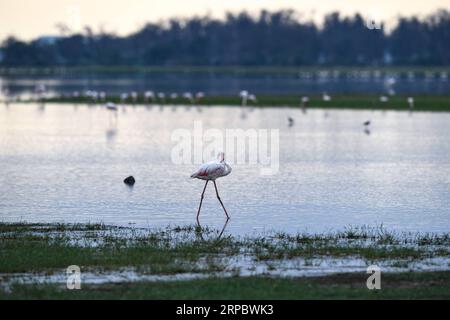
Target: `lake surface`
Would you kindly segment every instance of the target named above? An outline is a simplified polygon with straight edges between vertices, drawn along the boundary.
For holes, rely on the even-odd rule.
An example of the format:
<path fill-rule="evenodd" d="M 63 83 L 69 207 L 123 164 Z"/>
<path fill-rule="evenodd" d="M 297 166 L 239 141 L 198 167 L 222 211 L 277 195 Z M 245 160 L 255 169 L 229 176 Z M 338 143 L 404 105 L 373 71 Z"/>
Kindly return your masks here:
<path fill-rule="evenodd" d="M 346 94 L 350 93 L 373 94 L 387 94 L 389 88 L 400 94 L 450 94 L 449 79 L 447 73 L 436 73 L 425 75 L 405 75 L 386 73 L 378 74 L 374 72 L 370 73 L 364 72 L 336 73 L 329 71 L 328 73 L 314 72 L 316 73 L 303 72 L 288 74 L 257 74 L 211 73 L 204 72 L 194 73 L 173 72 L 153 73 L 120 73 L 116 74 L 104 73 L 75 74 L 65 73 L 58 75 L 39 76 L 17 75 L 12 75 L 0 77 L 0 88 L 6 89 L 13 95 L 26 99 L 34 92 L 36 85 L 41 84 L 45 85 L 49 95 L 71 94 L 75 91 L 82 92 L 87 90 L 104 91 L 109 95 L 116 95 L 126 92 L 136 91 L 141 94 L 147 90 L 169 94 L 173 92 L 181 94 L 186 91 L 197 92 L 202 91 L 209 95 L 236 95 L 244 88 L 255 94 L 293 94 L 297 95 L 310 94 L 321 94 L 325 92 L 332 94 Z M 395 84 L 387 86 L 388 79 L 395 79 Z"/>
<path fill-rule="evenodd" d="M 53 104 L 42 106 L 35 104 L 12 104 L 8 106 L 0 105 L 0 221 L 57 222 L 100 222 L 123 225 L 133 224 L 146 227 L 193 224 L 204 182 L 189 177 L 197 168 L 197 164 L 174 164 L 170 157 L 175 143 L 170 139 L 174 130 L 182 128 L 192 130 L 196 121 L 200 121 L 205 129 L 279 129 L 279 172 L 274 175 L 261 175 L 259 166 L 246 164 L 234 165 L 231 175 L 217 180 L 221 197 L 231 216 L 226 232 L 241 234 L 274 230 L 290 232 L 305 231 L 313 232 L 340 230 L 350 225 L 383 225 L 387 228 L 404 231 L 449 232 L 450 225 L 450 113 L 416 113 L 410 116 L 405 112 L 358 111 L 330 110 L 326 116 L 324 110 L 309 110 L 307 115 L 296 109 L 281 108 L 247 110 L 243 118 L 241 108 L 225 107 L 192 108 L 182 107 L 121 107 L 116 117 L 104 108 Z M 205 197 L 201 218 L 201 224 L 219 228 L 225 223 L 223 212 L 215 196 L 214 188 L 209 184 Z M 131 174 L 138 180 L 132 190 L 121 181 Z M 371 134 L 364 133 L 362 123 L 371 119 Z M 288 127 L 287 116 L 295 118 L 294 126 Z"/>

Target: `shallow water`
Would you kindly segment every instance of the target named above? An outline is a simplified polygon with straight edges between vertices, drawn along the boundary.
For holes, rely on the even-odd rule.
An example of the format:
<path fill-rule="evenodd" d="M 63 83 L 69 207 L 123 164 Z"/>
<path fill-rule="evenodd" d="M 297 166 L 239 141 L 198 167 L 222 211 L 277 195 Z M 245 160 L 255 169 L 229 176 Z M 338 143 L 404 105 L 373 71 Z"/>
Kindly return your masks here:
<path fill-rule="evenodd" d="M 356 257 L 344 258 L 335 258 L 329 257 L 306 260 L 301 258 L 274 262 L 270 261 L 264 262 L 254 262 L 251 257 L 239 256 L 231 258 L 223 272 L 207 272 L 167 274 L 153 274 L 138 271 L 132 268 L 127 268 L 111 271 L 89 270 L 82 273 L 81 278 L 82 284 L 95 284 L 137 282 L 186 281 L 196 279 L 234 277 L 238 275 L 242 277 L 255 276 L 267 276 L 289 278 L 326 276 L 339 273 L 367 273 L 368 262 Z M 11 285 L 16 284 L 59 284 L 65 287 L 68 281 L 66 268 L 61 270 L 53 270 L 53 273 L 0 273 L 0 290 L 11 292 Z M 403 267 L 393 266 L 394 262 L 389 260 L 378 262 L 384 273 L 392 273 L 407 272 L 412 270 L 422 272 L 445 271 L 449 270 L 449 258 L 435 258 L 416 262 L 409 262 Z"/>
<path fill-rule="evenodd" d="M 0 76 L 0 86 L 9 90 L 11 94 L 21 96 L 26 100 L 34 91 L 37 84 L 44 84 L 51 95 L 58 94 L 71 94 L 75 91 L 83 92 L 87 90 L 105 91 L 109 95 L 118 95 L 124 92 L 136 91 L 141 93 L 147 90 L 169 93 L 174 92 L 182 93 L 186 91 L 196 92 L 202 91 L 209 95 L 237 95 L 244 88 L 257 95 L 264 94 L 321 94 L 325 92 L 332 94 L 353 94 L 357 93 L 368 94 L 387 94 L 386 80 L 392 76 L 397 80 L 392 88 L 399 94 L 450 94 L 449 78 L 447 74 L 443 77 L 438 73 L 432 74 L 432 78 L 418 75 L 411 78 L 395 74 L 391 75 L 387 73 L 377 77 L 374 73 L 364 76 L 358 73 L 340 74 L 336 77 L 331 74 L 321 77 L 320 72 L 308 73 L 299 70 L 299 74 L 247 74 L 203 72 L 199 73 L 181 72 L 146 73 L 118 73 L 113 76 L 109 73 L 99 73 L 77 74 L 64 73 L 59 75 L 38 76 L 20 75 Z"/>
<path fill-rule="evenodd" d="M 180 128 L 192 130 L 195 121 L 202 121 L 203 128 L 232 129 L 280 129 L 280 168 L 276 175 L 262 176 L 258 166 L 233 165 L 233 173 L 217 181 L 223 202 L 232 217 L 226 228 L 226 233 L 245 234 L 267 230 L 320 232 L 340 229 L 349 225 L 382 225 L 391 230 L 430 232 L 447 232 L 450 228 L 450 113 L 416 113 L 410 116 L 406 112 L 356 111 L 330 110 L 326 118 L 324 110 L 311 110 L 305 115 L 299 110 L 283 108 L 255 109 L 242 118 L 240 109 L 231 107 L 189 108 L 128 106 L 119 110 L 117 118 L 102 107 L 62 105 L 12 104 L 0 107 L 0 221 L 79 222 L 104 222 L 110 224 L 134 224 L 145 227 L 193 224 L 203 183 L 188 177 L 197 168 L 196 164 L 178 165 L 171 162 L 171 151 L 175 144 L 170 138 L 173 131 Z M 220 228 L 225 222 L 223 212 L 215 196 L 213 186 L 208 186 L 200 219 L 202 224 Z M 131 174 L 138 180 L 132 190 L 122 183 L 122 179 Z M 372 120 L 371 135 L 364 134 L 362 122 Z M 287 125 L 288 115 L 296 119 L 293 128 Z"/>

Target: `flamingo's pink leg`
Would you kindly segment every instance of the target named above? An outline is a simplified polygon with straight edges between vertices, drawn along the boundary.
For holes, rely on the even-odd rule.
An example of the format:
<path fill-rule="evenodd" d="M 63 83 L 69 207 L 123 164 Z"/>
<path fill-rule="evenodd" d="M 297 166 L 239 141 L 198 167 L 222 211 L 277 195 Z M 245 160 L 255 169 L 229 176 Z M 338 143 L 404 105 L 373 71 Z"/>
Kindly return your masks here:
<path fill-rule="evenodd" d="M 230 218 L 223 204 L 219 195 L 218 190 L 214 179 L 213 181 L 216 192 L 217 197 L 222 206 L 222 207 L 224 210 L 227 217 L 228 220 Z"/>
<path fill-rule="evenodd" d="M 201 209 L 202 203 L 204 196 L 205 191 L 208 183 L 210 181 L 208 180 L 207 180 L 204 187 L 203 191 L 201 195 L 201 198 L 199 207 L 197 215 L 197 221 L 199 218 L 200 211 Z"/>

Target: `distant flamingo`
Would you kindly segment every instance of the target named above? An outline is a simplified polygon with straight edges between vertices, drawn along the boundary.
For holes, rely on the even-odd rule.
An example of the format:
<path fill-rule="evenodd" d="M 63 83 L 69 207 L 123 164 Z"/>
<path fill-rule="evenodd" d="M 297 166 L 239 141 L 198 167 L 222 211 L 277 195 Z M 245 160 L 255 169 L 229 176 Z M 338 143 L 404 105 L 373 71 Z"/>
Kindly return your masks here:
<path fill-rule="evenodd" d="M 331 101 L 331 97 L 332 96 L 328 95 L 325 91 L 322 96 L 322 100 L 325 102 L 327 102 L 327 103 Z M 326 119 L 329 116 L 328 111 L 325 111 L 324 116 Z"/>
<path fill-rule="evenodd" d="M 414 107 L 414 99 L 413 97 L 409 97 L 408 96 L 407 101 L 409 107 L 409 111 L 412 112 Z"/>
<path fill-rule="evenodd" d="M 205 96 L 206 95 L 202 92 L 197 92 L 195 97 L 195 101 L 196 103 L 200 103 L 200 102 Z"/>
<path fill-rule="evenodd" d="M 248 91 L 244 90 L 242 90 L 239 95 L 240 95 L 241 99 L 241 106 L 244 106 L 244 108 L 247 104 L 248 97 L 249 95 Z"/>
<path fill-rule="evenodd" d="M 385 103 L 389 101 L 389 98 L 386 96 L 380 96 L 379 99 L 380 102 Z"/>
<path fill-rule="evenodd" d="M 307 113 L 306 106 L 309 101 L 309 97 L 308 96 L 304 96 L 302 97 L 301 98 L 301 108 L 303 113 Z"/>
<path fill-rule="evenodd" d="M 197 214 L 197 220 L 198 220 L 205 191 L 209 181 L 212 180 L 214 184 L 216 195 L 224 211 L 228 220 L 230 218 L 223 204 L 219 195 L 215 180 L 218 178 L 225 176 L 231 173 L 232 169 L 224 160 L 224 154 L 222 151 L 218 156 L 218 160 L 213 161 L 203 164 L 196 172 L 191 175 L 191 178 L 195 178 L 203 180 L 207 180 L 206 181 L 201 197 L 200 203 Z"/>
<path fill-rule="evenodd" d="M 194 99 L 192 93 L 190 92 L 187 92 L 183 93 L 183 98 L 187 99 L 192 105 L 194 103 Z"/>
<path fill-rule="evenodd" d="M 35 88 L 35 92 L 39 100 L 43 99 L 46 93 L 46 86 L 43 84 L 37 84 Z"/>
<path fill-rule="evenodd" d="M 146 91 L 144 94 L 144 99 L 146 103 L 150 100 L 153 102 L 155 96 L 153 91 Z"/>
<path fill-rule="evenodd" d="M 157 95 L 159 100 L 160 100 L 161 103 L 165 103 L 165 97 L 166 97 L 165 93 L 161 92 L 160 91 Z"/>
<path fill-rule="evenodd" d="M 138 97 L 138 93 L 134 91 L 132 91 L 130 95 L 132 99 L 133 104 L 135 104 L 137 101 Z"/>
<path fill-rule="evenodd" d="M 128 94 L 126 93 L 122 93 L 120 97 L 121 102 L 122 104 L 125 103 L 128 98 Z"/>

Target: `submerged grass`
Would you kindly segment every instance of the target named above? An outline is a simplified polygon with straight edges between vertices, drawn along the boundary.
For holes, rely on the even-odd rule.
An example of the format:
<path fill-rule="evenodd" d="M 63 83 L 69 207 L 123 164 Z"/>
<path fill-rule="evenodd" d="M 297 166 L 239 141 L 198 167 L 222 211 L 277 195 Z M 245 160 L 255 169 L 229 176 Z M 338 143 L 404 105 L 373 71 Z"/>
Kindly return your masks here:
<path fill-rule="evenodd" d="M 410 262 L 431 258 L 450 258 L 450 234 L 415 234 L 390 232 L 381 227 L 350 227 L 341 232 L 314 234 L 305 233 L 293 235 L 280 232 L 273 232 L 251 237 L 224 236 L 217 230 L 195 226 L 170 227 L 159 229 L 108 226 L 103 224 L 50 224 L 0 223 L 0 299 L 54 299 L 101 299 L 108 298 L 137 299 L 238 299 L 387 298 L 450 298 L 450 272 L 417 273 L 413 272 L 383 275 L 383 290 L 375 292 L 365 289 L 366 273 L 332 275 L 310 278 L 291 278 L 269 277 L 264 273 L 258 276 L 244 277 L 228 265 L 230 259 L 246 257 L 255 263 L 249 270 L 263 263 L 269 273 L 294 259 L 301 258 L 305 267 L 313 267 L 317 259 L 338 258 L 360 258 L 371 264 L 392 261 L 391 266 L 408 270 Z M 20 273 L 62 276 L 68 265 L 78 264 L 84 272 L 118 272 L 132 270 L 139 275 L 165 275 L 192 274 L 210 275 L 207 279 L 147 282 L 143 280 L 132 282 L 94 284 L 84 283 L 82 290 L 68 291 L 61 283 L 8 282 L 11 277 Z M 223 272 L 228 273 L 228 278 L 219 278 L 215 276 Z"/>
<path fill-rule="evenodd" d="M 398 234 L 384 230 L 382 226 L 375 228 L 366 227 L 362 228 L 351 227 L 341 232 L 318 234 L 300 234 L 294 235 L 273 232 L 257 236 L 247 237 L 219 236 L 219 231 L 195 226 L 175 227 L 168 227 L 164 229 L 141 229 L 137 228 L 108 226 L 101 224 L 52 224 L 0 223 L 0 273 L 34 272 L 62 268 L 75 264 L 85 267 L 104 269 L 112 269 L 131 267 L 154 274 L 171 274 L 187 272 L 211 272 L 225 269 L 227 265 L 226 257 L 247 256 L 256 262 L 265 261 L 269 262 L 301 258 L 306 260 L 321 257 L 357 257 L 367 261 L 394 260 L 398 259 L 411 261 L 436 257 L 450 257 L 450 238 L 448 234 Z"/>

